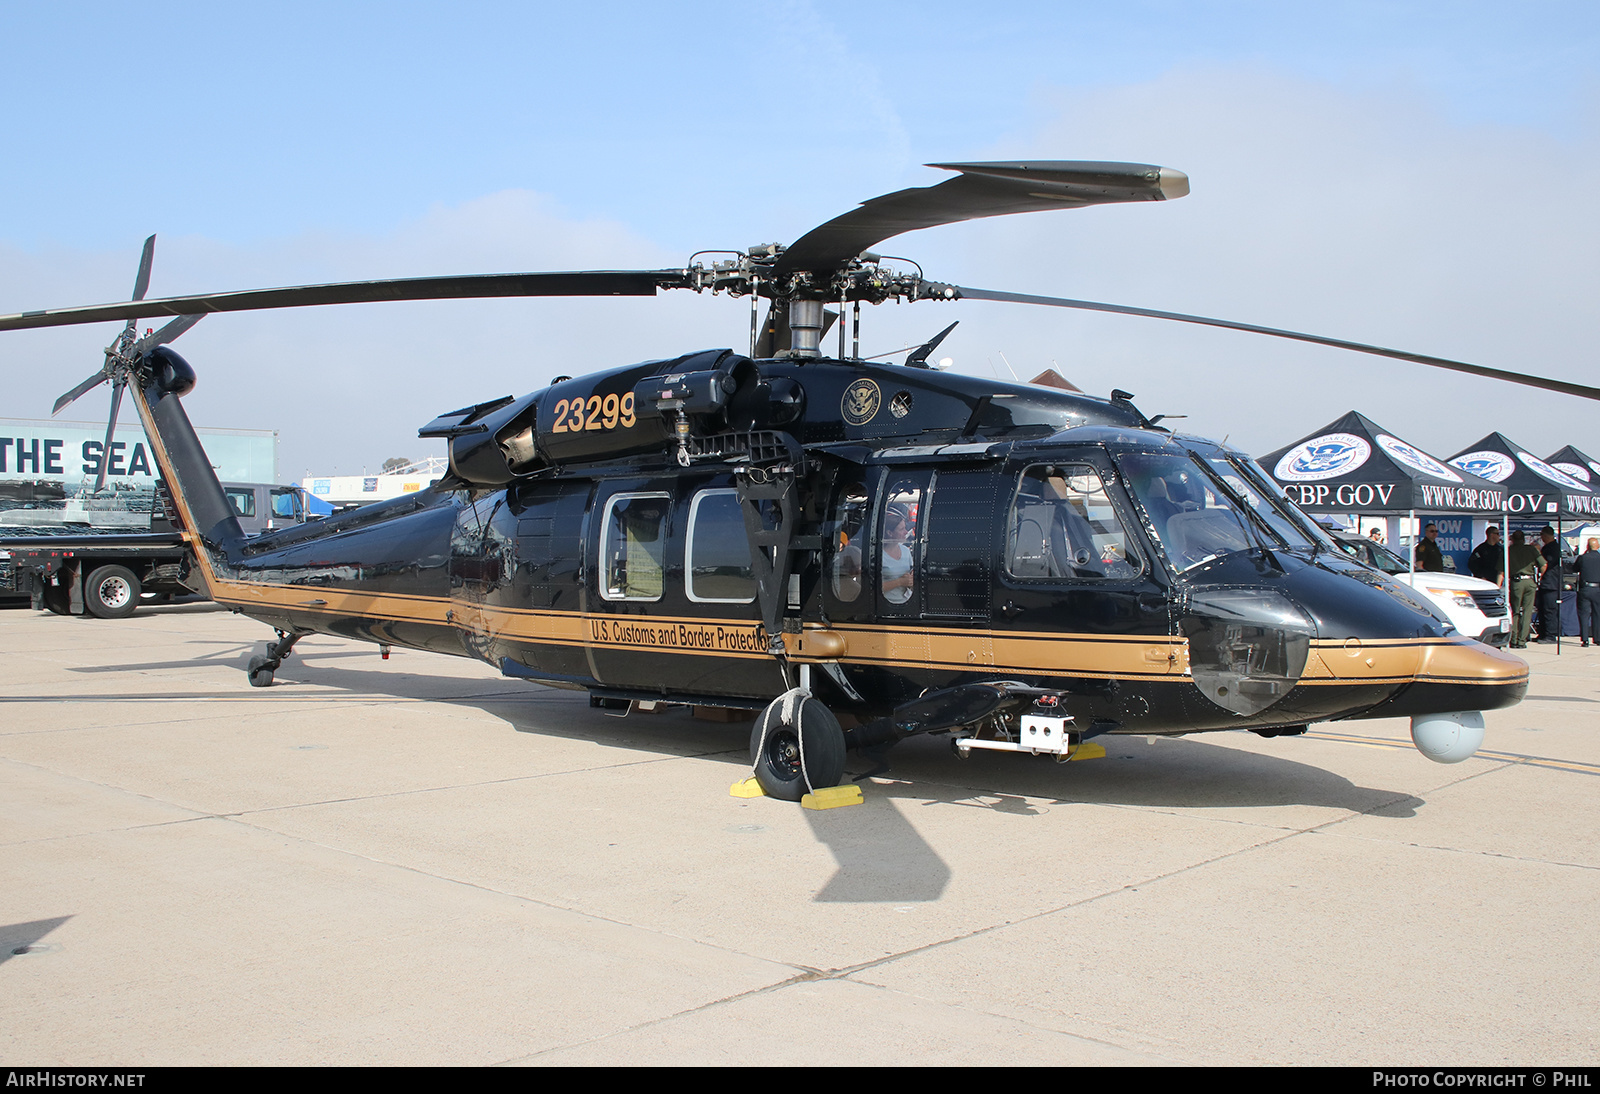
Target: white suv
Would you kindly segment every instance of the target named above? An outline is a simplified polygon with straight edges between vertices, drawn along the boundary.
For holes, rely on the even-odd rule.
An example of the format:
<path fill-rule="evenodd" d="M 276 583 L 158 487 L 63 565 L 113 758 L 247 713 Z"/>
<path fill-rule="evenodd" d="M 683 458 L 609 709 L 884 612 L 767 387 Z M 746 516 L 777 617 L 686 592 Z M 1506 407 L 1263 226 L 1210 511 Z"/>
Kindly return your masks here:
<path fill-rule="evenodd" d="M 1512 629 L 1512 619 L 1504 589 L 1489 582 L 1457 573 L 1417 571 L 1414 575 L 1405 561 L 1386 547 L 1362 536 L 1332 531 L 1333 537 L 1340 547 L 1357 559 L 1386 573 L 1423 595 L 1443 613 L 1461 634 L 1491 645 L 1503 647 L 1508 643 Z"/>

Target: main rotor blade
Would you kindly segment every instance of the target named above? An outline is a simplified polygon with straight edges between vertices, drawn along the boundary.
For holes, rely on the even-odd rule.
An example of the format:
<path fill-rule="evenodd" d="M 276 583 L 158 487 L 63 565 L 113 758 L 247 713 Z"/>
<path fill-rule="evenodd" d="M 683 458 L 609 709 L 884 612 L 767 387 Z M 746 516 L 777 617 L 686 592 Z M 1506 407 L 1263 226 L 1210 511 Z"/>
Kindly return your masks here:
<path fill-rule="evenodd" d="M 30 329 L 167 315 L 179 316 L 365 302 L 514 297 L 613 296 L 652 296 L 658 288 L 682 287 L 688 284 L 683 269 L 648 271 L 582 271 L 470 275 L 337 283 L 173 297 L 75 308 L 34 311 L 0 317 L 0 330 Z"/>
<path fill-rule="evenodd" d="M 1022 161 L 1004 162 L 930 164 L 926 166 L 960 172 L 957 177 L 929 187 L 912 188 L 870 199 L 855 209 L 808 232 L 781 254 L 774 271 L 779 276 L 803 270 L 825 272 L 838 268 L 878 242 L 909 231 L 978 218 L 1106 203 L 1176 199 L 1190 192 L 1186 174 L 1156 165 L 1086 161 Z"/>
<path fill-rule="evenodd" d="M 150 279 L 153 260 L 153 253 L 156 236 L 152 234 L 145 242 L 131 300 L 137 301 L 142 300 L 146 294 Z"/>
<path fill-rule="evenodd" d="M 193 314 L 179 317 L 169 322 L 158 330 L 141 338 L 135 347 L 134 354 L 141 357 L 157 346 L 169 343 L 203 320 L 203 315 Z"/>
<path fill-rule="evenodd" d="M 107 379 L 106 371 L 102 369 L 93 374 L 57 399 L 52 410 L 52 416 L 56 415 L 64 408 L 93 388 Z"/>
<path fill-rule="evenodd" d="M 1600 388 L 1425 355 L 1412 353 L 1346 340 L 1256 325 L 1172 312 L 1072 299 L 1013 293 L 954 286 L 959 298 L 1040 305 L 1154 318 L 1240 331 L 1305 342 L 1395 359 L 1519 384 L 1600 401 Z"/>
<path fill-rule="evenodd" d="M 111 455 L 111 446 L 125 383 L 119 378 L 113 382 L 113 388 L 111 406 L 104 443 L 102 447 L 99 468 L 94 492 L 98 493 L 104 486 Z"/>

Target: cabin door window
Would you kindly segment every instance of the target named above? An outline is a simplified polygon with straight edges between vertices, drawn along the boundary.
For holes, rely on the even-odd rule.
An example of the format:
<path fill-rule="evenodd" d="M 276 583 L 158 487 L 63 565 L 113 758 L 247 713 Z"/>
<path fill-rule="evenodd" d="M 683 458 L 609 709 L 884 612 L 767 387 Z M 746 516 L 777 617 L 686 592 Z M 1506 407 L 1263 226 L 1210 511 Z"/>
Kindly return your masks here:
<path fill-rule="evenodd" d="M 702 490 L 695 496 L 691 506 L 687 543 L 686 590 L 689 600 L 698 603 L 720 603 L 749 604 L 756 598 L 756 581 L 752 571 L 749 542 L 737 490 L 729 488 Z"/>
<path fill-rule="evenodd" d="M 839 605 L 854 605 L 862 601 L 862 593 L 867 571 L 865 561 L 869 557 L 870 501 L 866 485 L 858 479 L 851 479 L 838 485 L 830 521 L 826 525 L 828 587 L 833 601 Z"/>
<path fill-rule="evenodd" d="M 665 554 L 670 497 L 667 493 L 616 494 L 607 503 L 602 522 L 600 591 L 603 599 L 613 601 L 658 601 L 663 596 L 665 573 Z"/>
<path fill-rule="evenodd" d="M 877 591 L 879 613 L 886 615 L 917 615 L 921 607 L 921 591 L 919 587 L 921 528 L 930 472 L 921 472 L 911 475 L 893 475 L 886 480 L 878 532 Z"/>

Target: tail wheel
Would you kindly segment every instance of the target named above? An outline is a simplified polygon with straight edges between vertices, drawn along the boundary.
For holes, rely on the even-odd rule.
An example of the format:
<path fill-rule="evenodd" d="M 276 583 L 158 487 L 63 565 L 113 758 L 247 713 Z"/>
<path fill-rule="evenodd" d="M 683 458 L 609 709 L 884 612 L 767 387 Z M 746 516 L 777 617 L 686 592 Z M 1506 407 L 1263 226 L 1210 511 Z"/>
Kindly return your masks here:
<path fill-rule="evenodd" d="M 110 565 L 95 569 L 85 582 L 84 591 L 85 606 L 90 613 L 100 618 L 109 619 L 126 617 L 132 613 L 138 605 L 141 589 L 139 580 L 132 571 L 122 566 Z"/>
<path fill-rule="evenodd" d="M 845 744 L 842 729 L 828 708 L 798 688 L 782 695 L 769 705 L 753 726 L 750 747 L 754 775 L 767 795 L 782 800 L 799 801 L 806 792 L 838 785 L 843 778 L 845 761 Z"/>

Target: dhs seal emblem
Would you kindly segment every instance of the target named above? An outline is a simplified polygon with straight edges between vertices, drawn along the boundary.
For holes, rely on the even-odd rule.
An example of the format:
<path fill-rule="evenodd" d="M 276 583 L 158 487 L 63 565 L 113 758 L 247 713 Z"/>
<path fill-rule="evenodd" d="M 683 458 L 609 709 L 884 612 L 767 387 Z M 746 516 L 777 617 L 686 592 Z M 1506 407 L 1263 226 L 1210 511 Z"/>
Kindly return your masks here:
<path fill-rule="evenodd" d="M 1344 475 L 1361 467 L 1371 455 L 1371 447 L 1364 438 L 1351 434 L 1338 433 L 1325 435 L 1304 443 L 1284 455 L 1274 470 L 1274 476 L 1281 481 L 1296 482 L 1319 481 Z"/>
<path fill-rule="evenodd" d="M 880 388 L 872 379 L 858 379 L 846 389 L 841 401 L 841 414 L 847 423 L 858 426 L 865 424 L 875 417 L 881 405 L 882 400 Z"/>
<path fill-rule="evenodd" d="M 1510 457 L 1502 453 L 1491 450 L 1481 450 L 1462 455 L 1449 461 L 1451 465 L 1470 474 L 1498 483 L 1509 477 L 1515 471 L 1515 466 Z"/>
<path fill-rule="evenodd" d="M 1451 482 L 1459 483 L 1463 481 L 1457 474 L 1424 452 L 1394 437 L 1384 434 L 1376 434 L 1375 439 L 1388 455 L 1397 462 L 1422 473 Z"/>
<path fill-rule="evenodd" d="M 1588 486 L 1574 477 L 1519 449 L 1518 456 L 1522 463 L 1544 478 L 1558 485 L 1571 489 L 1588 490 Z"/>

